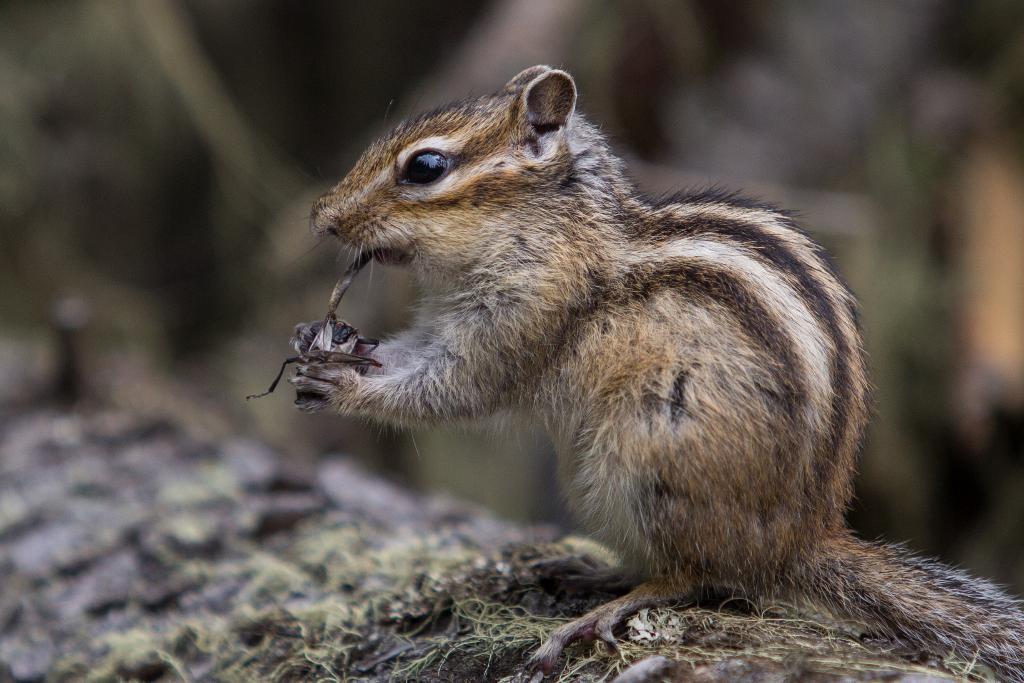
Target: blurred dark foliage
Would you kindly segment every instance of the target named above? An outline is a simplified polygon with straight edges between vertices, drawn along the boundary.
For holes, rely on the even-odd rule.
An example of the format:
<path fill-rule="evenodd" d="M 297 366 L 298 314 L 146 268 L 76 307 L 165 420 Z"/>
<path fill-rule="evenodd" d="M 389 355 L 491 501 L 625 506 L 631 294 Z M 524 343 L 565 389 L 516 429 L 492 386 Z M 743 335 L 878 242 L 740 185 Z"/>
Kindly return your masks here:
<path fill-rule="evenodd" d="M 555 493 L 551 448 L 535 428 L 511 427 L 512 439 L 446 430 L 380 433 L 350 420 L 296 414 L 286 386 L 271 398 L 247 404 L 241 397 L 265 386 L 284 354 L 293 323 L 318 317 L 347 255 L 309 236 L 305 219 L 311 200 L 341 176 L 367 142 L 401 116 L 448 99 L 495 88 L 521 68 L 540 61 L 564 66 L 578 76 L 584 108 L 613 138 L 643 188 L 656 192 L 718 182 L 799 211 L 808 229 L 834 253 L 860 298 L 877 389 L 878 415 L 862 465 L 854 523 L 865 536 L 885 535 L 1024 589 L 1024 326 L 1024 4 L 1010 0 L 960 3 L 951 0 L 782 2 L 520 0 L 362 3 L 269 1 L 67 0 L 0 4 L 0 346 L 5 402 L 42 400 L 62 386 L 81 409 L 112 402 L 146 412 L 173 413 L 213 433 L 249 432 L 293 452 L 298 469 L 331 449 L 352 452 L 399 478 L 423 487 L 449 487 L 518 518 L 565 520 Z M 345 316 L 374 336 L 401 328 L 415 294 L 402 271 L 378 268 L 364 275 L 343 304 Z"/>

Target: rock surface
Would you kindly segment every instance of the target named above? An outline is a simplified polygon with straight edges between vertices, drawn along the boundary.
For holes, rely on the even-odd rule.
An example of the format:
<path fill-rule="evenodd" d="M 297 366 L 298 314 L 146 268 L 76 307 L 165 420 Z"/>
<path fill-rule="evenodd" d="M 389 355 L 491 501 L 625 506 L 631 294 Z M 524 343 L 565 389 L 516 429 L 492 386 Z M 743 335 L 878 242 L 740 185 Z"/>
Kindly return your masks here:
<path fill-rule="evenodd" d="M 556 624 L 608 599 L 607 594 L 571 595 L 535 567 L 538 560 L 575 555 L 606 561 L 603 549 L 578 538 L 557 539 L 554 529 L 514 527 L 468 505 L 442 498 L 416 495 L 366 473 L 347 458 L 329 458 L 307 476 L 296 475 L 284 456 L 246 438 L 211 444 L 170 423 L 116 412 L 74 413 L 34 409 L 0 419 L 0 681 L 141 680 L 145 681 L 356 680 L 530 680 L 521 671 L 529 653 Z M 629 622 L 618 654 L 588 644 L 572 647 L 560 676 L 565 680 L 724 680 L 772 681 L 797 677 L 813 680 L 919 680 L 964 672 L 954 663 L 919 657 L 801 619 L 782 609 L 754 615 L 738 606 L 643 611 Z"/>

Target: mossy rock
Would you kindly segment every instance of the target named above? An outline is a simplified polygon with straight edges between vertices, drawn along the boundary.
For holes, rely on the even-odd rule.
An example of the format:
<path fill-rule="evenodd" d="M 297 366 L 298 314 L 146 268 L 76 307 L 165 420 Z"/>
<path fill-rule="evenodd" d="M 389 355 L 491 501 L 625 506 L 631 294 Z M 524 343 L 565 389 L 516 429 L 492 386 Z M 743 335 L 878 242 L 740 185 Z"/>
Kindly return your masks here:
<path fill-rule="evenodd" d="M 522 670 L 530 652 L 559 624 L 610 598 L 608 594 L 569 594 L 536 567 L 540 560 L 572 556 L 611 561 L 597 544 L 543 527 L 525 528 L 505 523 L 465 503 L 413 494 L 366 473 L 346 458 L 329 458 L 305 479 L 283 474 L 282 459 L 263 445 L 242 439 L 216 443 L 194 437 L 179 426 L 119 413 L 74 414 L 39 411 L 4 417 L 0 426 L 0 681 L 156 681 L 529 680 Z M 969 663 L 923 656 L 838 625 L 823 625 L 785 606 L 755 612 L 745 602 L 644 610 L 629 621 L 616 652 L 585 643 L 569 648 L 560 680 L 845 680 L 917 680 L 967 675 Z"/>

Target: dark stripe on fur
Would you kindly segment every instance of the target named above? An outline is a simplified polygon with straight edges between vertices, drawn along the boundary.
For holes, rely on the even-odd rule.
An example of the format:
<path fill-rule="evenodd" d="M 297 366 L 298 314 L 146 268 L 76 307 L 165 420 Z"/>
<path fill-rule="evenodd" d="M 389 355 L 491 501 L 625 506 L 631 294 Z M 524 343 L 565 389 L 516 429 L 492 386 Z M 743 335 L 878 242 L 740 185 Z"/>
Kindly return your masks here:
<path fill-rule="evenodd" d="M 781 240 L 753 224 L 728 221 L 708 222 L 709 232 L 726 237 L 748 247 L 777 270 L 782 271 L 796 285 L 796 290 L 833 342 L 833 348 L 830 352 L 830 371 L 833 391 L 830 426 L 830 446 L 835 453 L 841 450 L 850 418 L 849 409 L 854 389 L 850 380 L 850 345 L 840 326 L 837 312 L 825 288 L 811 273 L 804 262 Z M 838 473 L 846 470 L 839 457 L 819 457 L 814 459 L 815 471 L 822 483 L 835 481 Z"/>
<path fill-rule="evenodd" d="M 727 219 L 711 215 L 698 215 L 676 222 L 661 220 L 652 223 L 658 230 L 649 232 L 647 236 L 670 237 L 693 237 L 706 234 L 725 238 L 749 250 L 769 266 L 787 276 L 812 313 L 832 340 L 834 348 L 830 351 L 830 374 L 832 378 L 833 397 L 830 427 L 830 446 L 834 452 L 841 452 L 850 420 L 850 405 L 858 388 L 851 385 L 850 359 L 859 351 L 852 348 L 840 325 L 840 312 L 823 285 L 812 274 L 804 260 L 795 254 L 787 243 L 754 223 Z M 768 205 L 742 200 L 736 195 L 713 189 L 697 194 L 673 198 L 691 204 L 718 203 L 741 208 L 773 211 L 788 228 L 798 234 L 803 234 L 789 216 Z M 844 298 L 851 300 L 845 283 L 838 276 L 833 263 L 821 247 L 810 241 L 818 265 L 831 275 Z M 816 475 L 823 481 L 834 481 L 837 475 L 845 466 L 838 457 L 815 458 Z"/>
<path fill-rule="evenodd" d="M 677 375 L 673 383 L 669 397 L 670 409 L 670 414 L 673 420 L 677 420 L 688 413 L 685 396 L 685 389 L 689 374 L 685 371 L 681 371 Z"/>
<path fill-rule="evenodd" d="M 795 415 L 805 396 L 803 385 L 800 379 L 802 363 L 793 350 L 794 344 L 779 322 L 751 291 L 728 271 L 690 263 L 678 261 L 637 268 L 625 278 L 623 294 L 629 298 L 646 299 L 667 289 L 684 294 L 691 299 L 703 299 L 719 305 L 731 312 L 749 337 L 773 358 L 773 371 L 782 394 L 782 403 L 790 416 Z"/>
<path fill-rule="evenodd" d="M 794 214 L 763 200 L 743 195 L 737 192 L 718 185 L 714 185 L 705 187 L 689 189 L 670 193 L 657 197 L 647 197 L 647 202 L 652 208 L 657 209 L 679 204 L 696 205 L 723 204 L 728 206 L 753 210 L 769 211 L 790 219 Z"/>

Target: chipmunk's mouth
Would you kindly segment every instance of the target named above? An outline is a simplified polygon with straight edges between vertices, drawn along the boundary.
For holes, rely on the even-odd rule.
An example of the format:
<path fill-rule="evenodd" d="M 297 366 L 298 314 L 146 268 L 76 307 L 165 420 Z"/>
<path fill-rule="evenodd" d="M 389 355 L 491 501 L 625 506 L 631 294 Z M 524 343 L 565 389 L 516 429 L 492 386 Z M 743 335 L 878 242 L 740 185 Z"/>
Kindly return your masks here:
<path fill-rule="evenodd" d="M 412 260 L 413 256 L 411 252 L 395 248 L 379 248 L 372 251 L 373 258 L 382 264 L 391 265 L 403 265 L 408 263 Z"/>

